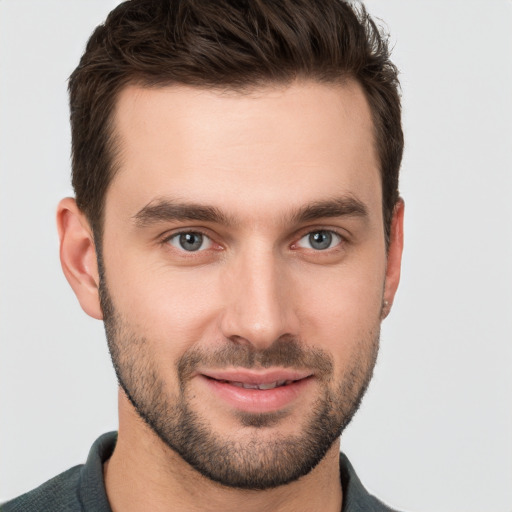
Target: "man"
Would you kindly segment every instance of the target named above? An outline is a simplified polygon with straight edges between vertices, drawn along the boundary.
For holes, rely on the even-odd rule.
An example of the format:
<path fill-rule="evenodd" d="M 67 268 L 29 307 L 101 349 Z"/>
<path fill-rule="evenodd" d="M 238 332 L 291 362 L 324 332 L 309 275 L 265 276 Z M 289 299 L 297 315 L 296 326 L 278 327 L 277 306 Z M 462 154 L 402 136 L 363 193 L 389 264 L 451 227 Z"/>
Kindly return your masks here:
<path fill-rule="evenodd" d="M 370 380 L 377 356 L 380 324 L 389 312 L 399 282 L 402 245 L 403 203 L 398 194 L 398 173 L 403 147 L 397 77 L 385 44 L 370 18 L 340 0 L 280 2 L 132 0 L 117 7 L 91 37 L 81 61 L 70 80 L 74 199 L 63 199 L 57 212 L 62 268 L 86 314 L 103 320 L 119 386 L 119 434 L 106 434 L 93 445 L 88 461 L 5 505 L 1 510 L 125 510 L 318 510 L 325 511 L 390 510 L 364 490 L 347 458 L 339 455 L 339 436 L 358 408 Z"/>

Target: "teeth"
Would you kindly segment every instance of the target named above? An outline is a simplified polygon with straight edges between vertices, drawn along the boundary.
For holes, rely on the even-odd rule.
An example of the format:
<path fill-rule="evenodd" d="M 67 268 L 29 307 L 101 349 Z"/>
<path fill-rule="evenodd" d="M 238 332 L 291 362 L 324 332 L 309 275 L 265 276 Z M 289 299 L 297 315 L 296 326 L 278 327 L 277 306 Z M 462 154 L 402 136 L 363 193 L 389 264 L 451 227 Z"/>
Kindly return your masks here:
<path fill-rule="evenodd" d="M 258 389 L 269 390 L 267 389 L 272 389 L 278 386 L 279 385 L 277 381 L 272 383 L 260 384 L 258 387 Z"/>
<path fill-rule="evenodd" d="M 271 382 L 271 383 L 253 384 L 231 381 L 224 381 L 229 383 L 232 385 L 243 388 L 248 389 L 255 389 L 266 390 L 273 389 L 280 386 L 291 383 L 293 381 L 280 380 L 280 381 Z"/>

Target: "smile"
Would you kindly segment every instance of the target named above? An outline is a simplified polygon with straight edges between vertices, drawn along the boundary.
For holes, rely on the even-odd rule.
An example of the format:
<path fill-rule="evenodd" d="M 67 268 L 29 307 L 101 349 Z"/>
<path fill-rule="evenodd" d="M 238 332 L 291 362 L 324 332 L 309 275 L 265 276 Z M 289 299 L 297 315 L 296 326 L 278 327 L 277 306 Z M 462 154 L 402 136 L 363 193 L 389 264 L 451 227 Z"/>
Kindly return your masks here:
<path fill-rule="evenodd" d="M 219 381 L 229 384 L 246 389 L 251 389 L 268 390 L 287 385 L 292 383 L 296 381 L 290 380 L 284 380 L 276 381 L 268 383 L 255 384 L 242 382 L 230 381 L 224 380 L 226 381 Z"/>
<path fill-rule="evenodd" d="M 202 372 L 197 376 L 214 399 L 211 403 L 214 407 L 218 404 L 233 410 L 258 414 L 268 412 L 273 412 L 300 405 L 300 400 L 305 398 L 315 380 L 312 372 L 283 369 L 277 369 L 261 372 L 245 370 L 209 371 Z"/>

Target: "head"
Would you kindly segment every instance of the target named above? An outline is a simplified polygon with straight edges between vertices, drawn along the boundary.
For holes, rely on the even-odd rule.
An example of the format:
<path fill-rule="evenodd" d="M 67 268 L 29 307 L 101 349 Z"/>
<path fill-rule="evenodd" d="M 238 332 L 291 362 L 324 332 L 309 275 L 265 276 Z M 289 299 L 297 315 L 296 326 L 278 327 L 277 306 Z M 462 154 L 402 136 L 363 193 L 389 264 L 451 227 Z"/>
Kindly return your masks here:
<path fill-rule="evenodd" d="M 397 70 L 390 60 L 387 42 L 363 7 L 356 8 L 343 0 L 312 2 L 308 0 L 235 2 L 224 0 L 206 2 L 159 0 L 133 0 L 123 3 L 111 12 L 103 25 L 98 26 L 90 38 L 85 53 L 69 81 L 72 138 L 72 180 L 78 206 L 86 215 L 100 243 L 106 191 L 118 169 L 118 146 L 112 120 L 120 91 L 132 83 L 151 89 L 175 84 L 223 91 L 247 91 L 266 85 L 287 85 L 298 79 L 307 79 L 320 83 L 335 84 L 353 80 L 361 86 L 371 110 L 375 148 L 378 154 L 381 180 L 384 229 L 388 241 L 393 210 L 398 198 L 398 178 L 403 149 L 403 140 Z"/>
<path fill-rule="evenodd" d="M 398 284 L 402 243 L 402 204 L 398 197 L 398 172 L 403 144 L 395 67 L 388 60 L 387 47 L 367 14 L 339 1 L 181 2 L 134 0 L 121 4 L 94 33 L 70 82 L 73 147 L 73 180 L 77 201 L 65 200 L 58 211 L 63 268 L 86 313 L 104 320 L 111 354 L 123 395 L 120 407 L 143 419 L 149 432 L 203 475 L 226 486 L 261 489 L 282 485 L 307 474 L 323 460 L 358 407 L 372 374 L 377 354 L 380 323 L 388 311 Z"/>

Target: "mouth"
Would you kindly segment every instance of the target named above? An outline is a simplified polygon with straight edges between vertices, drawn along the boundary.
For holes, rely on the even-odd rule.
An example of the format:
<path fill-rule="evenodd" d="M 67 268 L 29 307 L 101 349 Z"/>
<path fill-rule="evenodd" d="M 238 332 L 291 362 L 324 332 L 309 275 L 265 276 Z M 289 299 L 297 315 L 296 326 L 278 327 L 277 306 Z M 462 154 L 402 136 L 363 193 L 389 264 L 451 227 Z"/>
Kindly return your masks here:
<path fill-rule="evenodd" d="M 310 372 L 278 369 L 270 371 L 261 372 L 245 370 L 235 371 L 209 371 L 203 372 L 198 375 L 207 387 L 223 404 L 240 411 L 256 413 L 275 412 L 292 406 L 297 403 L 299 398 L 304 396 L 314 379 L 314 375 Z"/>
<path fill-rule="evenodd" d="M 253 383 L 239 382 L 235 381 L 221 380 L 221 382 L 246 389 L 250 389 L 267 390 L 273 389 L 291 384 L 297 381 L 292 380 L 281 380 L 267 383 L 251 384 Z"/>

